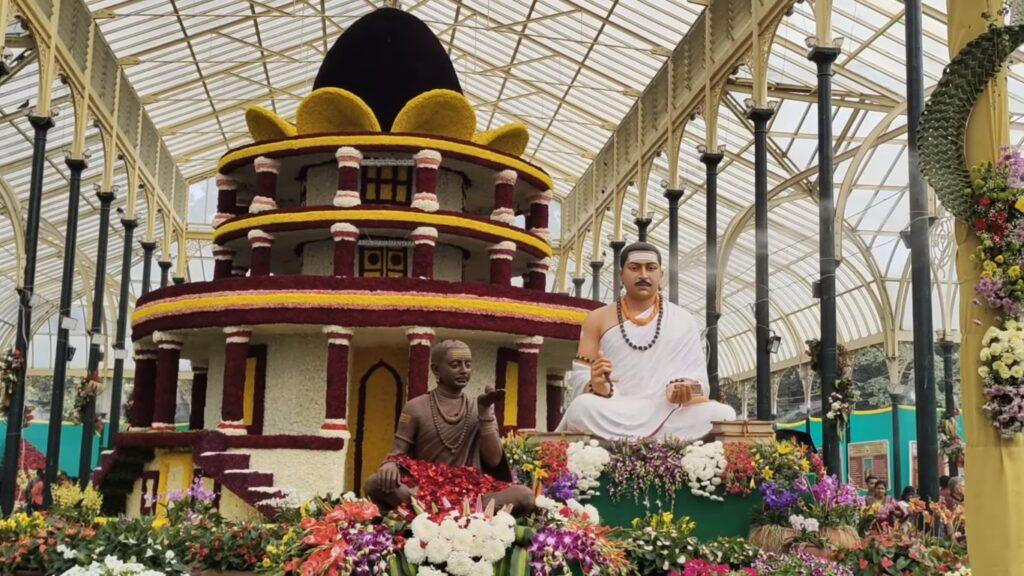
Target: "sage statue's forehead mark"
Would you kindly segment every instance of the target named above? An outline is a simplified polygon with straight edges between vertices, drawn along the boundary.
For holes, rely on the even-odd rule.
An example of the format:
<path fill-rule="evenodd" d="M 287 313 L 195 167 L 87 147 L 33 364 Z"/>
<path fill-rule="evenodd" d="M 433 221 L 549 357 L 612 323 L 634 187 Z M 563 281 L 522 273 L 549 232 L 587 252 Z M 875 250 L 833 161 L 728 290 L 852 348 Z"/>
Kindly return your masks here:
<path fill-rule="evenodd" d="M 444 359 L 445 362 L 458 361 L 467 361 L 472 359 L 472 353 L 468 346 L 462 345 L 456 345 L 449 348 L 446 352 Z"/>

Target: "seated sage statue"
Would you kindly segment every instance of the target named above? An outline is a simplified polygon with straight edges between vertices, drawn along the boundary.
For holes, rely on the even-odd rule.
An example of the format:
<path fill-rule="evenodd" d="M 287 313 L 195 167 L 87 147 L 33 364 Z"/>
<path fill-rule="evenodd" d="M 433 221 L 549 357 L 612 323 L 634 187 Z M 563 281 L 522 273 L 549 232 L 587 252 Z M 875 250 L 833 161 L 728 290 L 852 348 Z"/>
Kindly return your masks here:
<path fill-rule="evenodd" d="M 689 442 L 709 439 L 713 421 L 736 420 L 736 412 L 730 405 L 710 400 L 707 370 L 698 324 L 686 310 L 662 299 L 659 290 L 663 274 L 660 254 L 653 244 L 638 242 L 625 247 L 620 256 L 621 280 L 626 294 L 614 303 L 590 312 L 582 325 L 578 353 L 568 380 L 574 395 L 557 430 L 587 432 L 608 440 L 624 438 L 673 438 Z"/>
<path fill-rule="evenodd" d="M 463 391 L 470 381 L 472 356 L 469 347 L 461 341 L 447 340 L 435 345 L 431 353 L 431 370 L 437 381 L 436 388 L 407 402 L 401 413 L 390 454 L 377 472 L 367 479 L 363 492 L 384 510 L 407 507 L 414 496 L 424 507 L 446 505 L 459 507 L 463 501 L 481 499 L 485 506 L 493 502 L 496 509 L 510 504 L 513 514 L 526 514 L 534 509 L 534 494 L 528 487 L 511 484 L 511 474 L 505 459 L 493 405 L 505 392 L 488 385 L 476 399 L 470 399 Z"/>

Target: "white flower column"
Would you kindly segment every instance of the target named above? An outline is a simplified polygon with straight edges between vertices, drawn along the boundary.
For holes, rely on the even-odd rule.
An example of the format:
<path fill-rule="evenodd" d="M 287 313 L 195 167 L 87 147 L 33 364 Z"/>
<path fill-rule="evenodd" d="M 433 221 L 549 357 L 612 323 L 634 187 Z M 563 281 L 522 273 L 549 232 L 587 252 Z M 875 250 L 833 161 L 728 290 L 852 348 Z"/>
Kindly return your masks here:
<path fill-rule="evenodd" d="M 324 421 L 319 434 L 323 436 L 341 437 L 346 439 L 350 437 L 346 419 L 347 409 L 347 398 L 349 371 L 349 353 L 353 334 L 351 330 L 338 326 L 326 326 L 322 329 L 328 338 L 327 374 Z"/>
<path fill-rule="evenodd" d="M 259 229 L 249 230 L 248 237 L 251 246 L 250 267 L 250 276 L 270 276 L 271 252 L 271 248 L 274 240 L 274 236 Z"/>
<path fill-rule="evenodd" d="M 407 401 L 426 393 L 428 388 L 430 365 L 430 353 L 432 344 L 436 334 L 432 329 L 424 327 L 415 327 L 407 329 L 406 333 L 409 343 L 409 361 L 408 388 Z"/>
<path fill-rule="evenodd" d="M 134 344 L 134 353 L 135 367 L 131 400 L 131 410 L 129 414 L 129 423 L 131 428 L 148 428 L 152 427 L 153 417 L 157 367 L 157 357 L 156 348 L 139 342 Z"/>
<path fill-rule="evenodd" d="M 178 368 L 183 341 L 175 334 L 164 332 L 154 332 L 153 339 L 157 346 L 156 361 L 156 374 L 152 429 L 157 430 L 174 430 L 177 401 Z"/>
<path fill-rule="evenodd" d="M 442 157 L 439 152 L 432 150 L 422 150 L 414 155 L 415 169 L 415 175 L 414 179 L 415 191 L 412 200 L 412 207 L 427 212 L 435 212 L 440 208 L 436 194 L 437 176 Z"/>
<path fill-rule="evenodd" d="M 517 179 L 517 172 L 511 169 L 499 171 L 495 177 L 494 200 L 494 208 L 490 216 L 491 220 L 511 225 L 515 221 L 514 198 L 514 190 Z"/>
<path fill-rule="evenodd" d="M 333 202 L 333 206 L 341 208 L 351 208 L 361 205 L 359 186 L 359 181 L 363 157 L 360 151 L 353 147 L 346 146 L 338 148 L 335 154 L 338 170 L 338 184 L 336 193 Z"/>
<path fill-rule="evenodd" d="M 548 272 L 552 263 L 550 259 L 547 258 L 528 263 L 528 271 L 525 286 L 528 289 L 542 292 L 546 291 L 547 279 Z"/>
<path fill-rule="evenodd" d="M 278 175 L 280 168 L 280 162 L 271 158 L 260 156 L 253 161 L 257 180 L 256 192 L 249 208 L 249 213 L 259 213 L 277 208 L 276 197 Z"/>
<path fill-rule="evenodd" d="M 237 181 L 232 178 L 224 176 L 219 176 L 216 180 L 216 185 L 218 190 L 217 211 L 213 219 L 212 224 L 214 228 L 219 226 L 236 215 L 237 211 Z"/>
<path fill-rule="evenodd" d="M 540 337 L 529 337 L 516 340 L 518 372 L 517 395 L 517 430 L 531 430 L 536 429 L 537 395 L 537 374 L 540 349 L 544 339 Z"/>
<path fill-rule="evenodd" d="M 343 222 L 332 224 L 330 231 L 334 244 L 334 256 L 333 260 L 335 277 L 349 277 L 354 276 L 356 247 L 360 231 L 354 225 Z"/>
<path fill-rule="evenodd" d="M 226 337 L 221 412 L 221 421 L 218 425 L 218 430 L 226 434 L 244 434 L 246 430 L 244 422 L 244 392 L 249 343 L 251 336 L 251 331 L 241 327 L 229 327 L 224 329 Z"/>
<path fill-rule="evenodd" d="M 509 286 L 511 281 L 511 273 L 512 263 L 516 250 L 516 246 L 514 242 L 510 241 L 503 241 L 491 246 L 488 250 L 490 261 L 490 283 L 494 285 Z"/>
<path fill-rule="evenodd" d="M 193 377 L 191 391 L 191 402 L 189 424 L 189 430 L 202 430 L 205 425 L 204 416 L 206 404 L 206 400 L 208 376 L 208 365 L 204 362 L 192 361 L 192 367 Z"/>
<path fill-rule="evenodd" d="M 564 374 L 556 371 L 552 371 L 546 373 L 546 386 L 547 430 L 552 431 L 556 429 L 562 418 L 562 409 L 564 398 Z"/>
<path fill-rule="evenodd" d="M 550 190 L 545 192 L 535 195 L 530 199 L 529 211 L 526 224 L 528 231 L 546 240 L 550 238 L 549 227 L 549 207 L 552 196 Z"/>
<path fill-rule="evenodd" d="M 233 276 L 233 271 L 235 250 L 223 247 L 218 247 L 213 250 L 214 262 L 213 279 L 216 280 Z"/>
<path fill-rule="evenodd" d="M 414 244 L 412 274 L 413 278 L 433 279 L 434 275 L 435 247 L 438 234 L 436 228 L 430 227 L 418 227 L 411 233 L 410 238 Z"/>

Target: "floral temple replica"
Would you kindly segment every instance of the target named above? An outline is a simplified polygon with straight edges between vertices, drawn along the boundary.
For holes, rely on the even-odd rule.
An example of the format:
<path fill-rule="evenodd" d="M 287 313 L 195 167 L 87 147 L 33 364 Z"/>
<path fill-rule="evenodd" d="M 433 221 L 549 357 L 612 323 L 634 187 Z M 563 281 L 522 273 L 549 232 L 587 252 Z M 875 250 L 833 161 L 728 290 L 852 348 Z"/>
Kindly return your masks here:
<path fill-rule="evenodd" d="M 427 392 L 431 343 L 454 337 L 472 346 L 474 372 L 470 397 L 490 383 L 506 390 L 496 412 L 503 430 L 553 429 L 561 416 L 562 377 L 574 354 L 581 322 L 596 303 L 546 291 L 552 252 L 548 237 L 551 178 L 521 157 L 529 139 L 525 127 L 517 124 L 478 134 L 474 110 L 462 93 L 448 55 L 426 25 L 404 12 L 382 9 L 360 20 L 338 39 L 324 61 L 312 91 L 298 106 L 294 123 L 258 106 L 247 109 L 246 119 L 253 143 L 227 152 L 218 162 L 218 202 L 213 234 L 214 280 L 165 287 L 140 299 L 132 319 L 136 369 L 128 431 L 120 434 L 93 476 L 111 512 L 146 514 L 157 494 L 190 485 L 194 473 L 219 495 L 224 514 L 244 517 L 319 494 L 358 490 L 387 454 L 403 403 Z M 174 421 L 180 360 L 188 359 L 194 373 L 188 430 L 177 429 Z"/>

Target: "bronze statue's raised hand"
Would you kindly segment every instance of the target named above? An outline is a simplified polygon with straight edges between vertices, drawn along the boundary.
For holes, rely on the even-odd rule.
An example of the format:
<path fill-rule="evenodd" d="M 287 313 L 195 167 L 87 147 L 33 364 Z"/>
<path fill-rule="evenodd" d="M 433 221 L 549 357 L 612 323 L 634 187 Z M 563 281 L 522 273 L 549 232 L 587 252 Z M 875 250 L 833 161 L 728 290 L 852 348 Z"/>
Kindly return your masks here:
<path fill-rule="evenodd" d="M 386 461 L 380 468 L 378 472 L 380 480 L 380 488 L 383 493 L 391 493 L 399 487 L 401 475 L 399 467 L 397 463 L 390 461 Z"/>
<path fill-rule="evenodd" d="M 496 389 L 492 386 L 486 386 L 483 393 L 478 396 L 477 399 L 478 409 L 483 410 L 491 407 L 500 399 L 504 396 L 506 390 L 500 389 Z"/>

